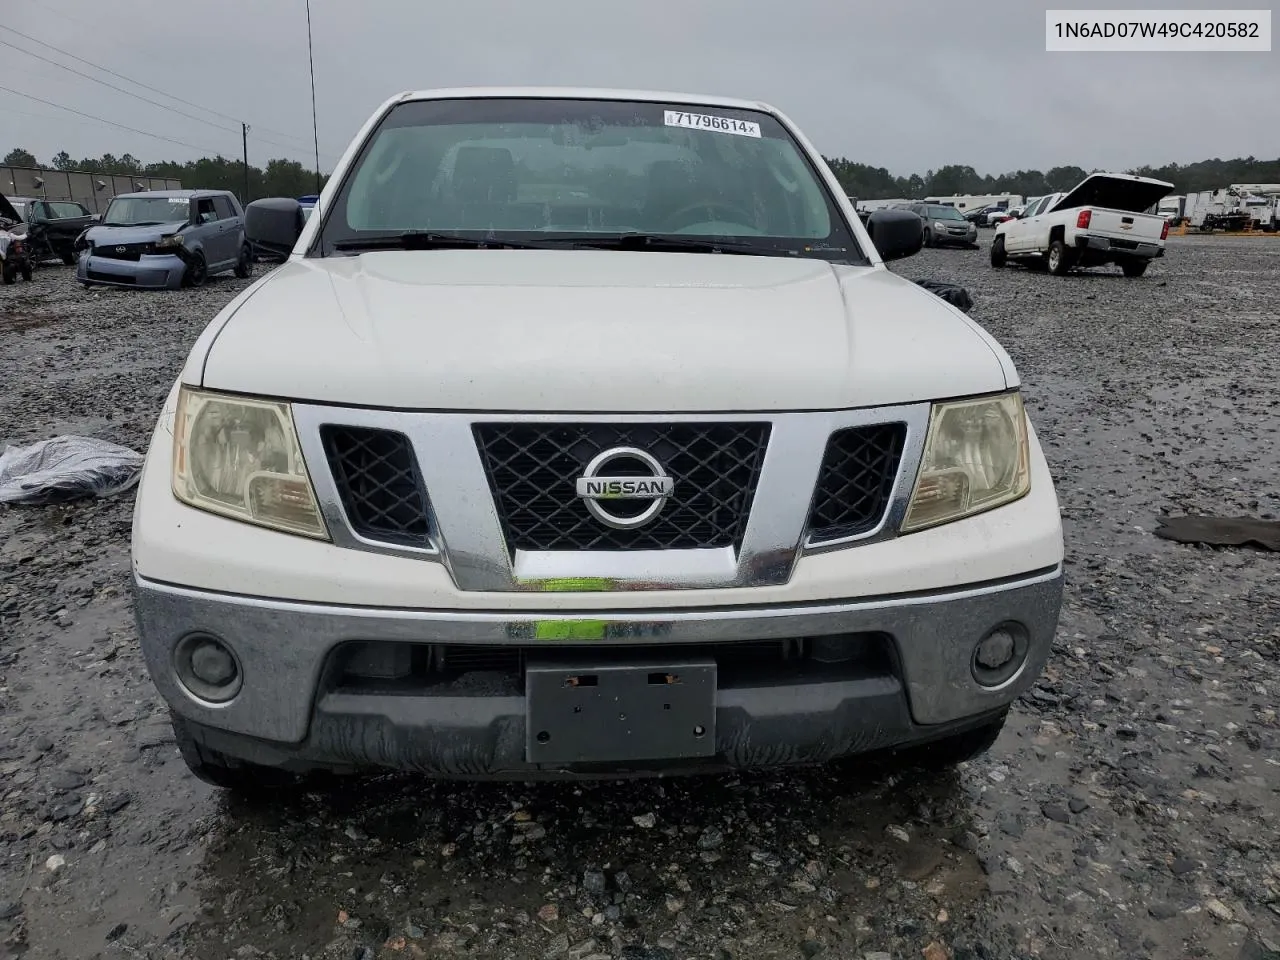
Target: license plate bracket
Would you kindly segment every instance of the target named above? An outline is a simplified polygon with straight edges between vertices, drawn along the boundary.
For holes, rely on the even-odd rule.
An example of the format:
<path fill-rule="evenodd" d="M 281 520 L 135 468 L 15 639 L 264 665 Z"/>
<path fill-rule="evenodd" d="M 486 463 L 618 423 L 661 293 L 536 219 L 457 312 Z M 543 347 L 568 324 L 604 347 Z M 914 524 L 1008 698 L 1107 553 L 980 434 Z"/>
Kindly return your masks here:
<path fill-rule="evenodd" d="M 648 761 L 707 757 L 715 754 L 715 707 L 717 676 L 715 660 L 701 659 L 615 663 L 531 660 L 526 667 L 526 755 L 528 762 L 541 764 Z"/>

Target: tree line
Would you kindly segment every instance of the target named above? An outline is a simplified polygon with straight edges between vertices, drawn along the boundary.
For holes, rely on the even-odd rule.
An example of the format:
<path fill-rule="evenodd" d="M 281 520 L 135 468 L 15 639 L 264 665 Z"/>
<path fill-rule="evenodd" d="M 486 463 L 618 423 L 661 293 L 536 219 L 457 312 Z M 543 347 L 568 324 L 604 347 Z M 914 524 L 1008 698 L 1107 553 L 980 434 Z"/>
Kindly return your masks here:
<path fill-rule="evenodd" d="M 118 157 L 109 153 L 97 158 L 74 159 L 64 150 L 44 165 L 26 149 L 12 149 L 1 161 L 0 165 L 20 167 L 52 167 L 59 170 L 118 175 L 145 176 L 179 180 L 185 188 L 224 189 L 231 191 L 244 201 L 270 196 L 302 196 L 317 193 L 316 171 L 295 160 L 272 159 L 262 168 L 249 165 L 248 197 L 244 197 L 245 189 L 245 164 L 241 161 L 219 156 L 184 162 L 158 162 L 144 163 L 128 153 Z M 321 175 L 320 185 L 327 181 L 327 175 Z"/>
<path fill-rule="evenodd" d="M 1089 171 L 1077 166 L 1058 166 L 1046 171 L 1022 170 L 996 175 L 979 175 L 972 166 L 952 165 L 924 173 L 897 178 L 884 168 L 854 162 L 844 158 L 826 160 L 848 194 L 862 200 L 960 195 L 1013 194 L 1028 197 L 1069 190 L 1091 173 L 1100 172 L 1097 168 Z M 1223 188 L 1233 183 L 1280 183 L 1280 158 L 1268 161 L 1249 157 L 1228 160 L 1214 159 L 1183 165 L 1173 163 L 1158 167 L 1143 166 L 1125 172 L 1174 183 L 1174 194 L 1187 194 Z"/>
<path fill-rule="evenodd" d="M 874 167 L 842 158 L 825 158 L 848 194 L 861 200 L 1000 193 L 1034 196 L 1070 189 L 1091 172 L 1077 166 L 1057 166 L 1046 171 L 1022 170 L 996 175 L 977 173 L 972 166 L 950 165 L 905 177 L 895 176 L 883 167 Z M 129 154 L 75 160 L 64 150 L 53 157 L 49 165 L 60 170 L 74 170 L 105 174 L 136 175 L 178 179 L 187 187 L 231 190 L 239 197 L 245 190 L 244 162 L 219 156 L 191 161 L 143 163 Z M 1182 194 L 1222 188 L 1232 183 L 1280 183 L 1280 160 L 1260 160 L 1250 157 L 1227 160 L 1211 159 L 1185 165 L 1143 166 L 1126 172 L 1173 182 L 1176 193 Z M 262 168 L 249 165 L 249 200 L 266 196 L 300 196 L 317 192 L 316 172 L 293 160 L 272 159 Z M 0 164 L 21 167 L 43 166 L 30 152 L 20 148 L 9 151 Z"/>

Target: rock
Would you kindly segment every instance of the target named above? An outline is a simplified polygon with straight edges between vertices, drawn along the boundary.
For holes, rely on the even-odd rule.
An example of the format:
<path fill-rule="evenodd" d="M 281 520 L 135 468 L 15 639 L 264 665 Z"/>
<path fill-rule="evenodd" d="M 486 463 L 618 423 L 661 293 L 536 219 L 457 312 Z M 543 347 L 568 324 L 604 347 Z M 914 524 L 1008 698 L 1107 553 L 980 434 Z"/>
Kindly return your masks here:
<path fill-rule="evenodd" d="M 1167 902 L 1156 902 L 1149 905 L 1148 910 L 1149 914 L 1154 918 L 1161 921 L 1170 919 L 1175 916 L 1180 912 L 1179 908 L 1172 904 Z"/>
<path fill-rule="evenodd" d="M 106 934 L 106 941 L 111 942 L 117 940 L 127 931 L 128 927 L 127 923 L 121 922 L 112 927 L 110 931 Z"/>
<path fill-rule="evenodd" d="M 810 939 L 805 939 L 800 944 L 800 951 L 805 958 L 812 958 L 817 956 L 823 952 L 825 948 L 823 944 L 818 941 Z"/>
<path fill-rule="evenodd" d="M 885 828 L 885 834 L 902 843 L 910 843 L 910 835 L 903 827 L 896 825 L 890 825 Z"/>
<path fill-rule="evenodd" d="M 1015 838 L 1021 838 L 1025 832 L 1023 824 L 1016 816 L 1009 814 L 1002 814 L 997 821 L 997 826 L 1000 832 Z"/>
<path fill-rule="evenodd" d="M 630 891 L 633 885 L 629 874 L 624 870 L 620 870 L 613 875 L 614 883 L 618 890 L 624 894 Z"/>
<path fill-rule="evenodd" d="M 1069 811 L 1073 814 L 1079 814 L 1090 808 L 1090 805 L 1088 801 L 1082 798 L 1075 797 L 1070 799 L 1068 805 Z"/>
<path fill-rule="evenodd" d="M 1059 804 L 1048 803 L 1041 806 L 1041 811 L 1046 818 L 1064 824 L 1070 824 L 1070 817 L 1067 810 Z"/>
<path fill-rule="evenodd" d="M 568 954 L 571 960 L 583 960 L 590 955 L 595 953 L 598 945 L 596 939 L 587 939 L 568 949 Z"/>
<path fill-rule="evenodd" d="M 22 906 L 20 902 L 16 901 L 0 901 L 0 921 L 4 921 L 12 919 L 18 916 L 22 913 Z"/>
<path fill-rule="evenodd" d="M 51 856 L 45 861 L 45 868 L 52 872 L 56 872 L 66 865 L 66 859 L 62 855 L 56 854 Z"/>
<path fill-rule="evenodd" d="M 553 904 L 546 904 L 538 910 L 538 914 L 539 919 L 545 922 L 553 922 L 559 920 L 559 913 L 557 905 Z"/>
<path fill-rule="evenodd" d="M 645 829 L 653 829 L 656 825 L 656 815 L 650 812 L 633 817 L 633 823 L 638 827 Z"/>
<path fill-rule="evenodd" d="M 1230 922 L 1233 918 L 1233 913 L 1226 905 L 1219 900 L 1215 899 L 1209 899 L 1205 904 L 1205 908 L 1212 916 L 1221 921 L 1226 922 Z"/>
<path fill-rule="evenodd" d="M 583 890 L 590 896 L 594 898 L 599 898 L 605 896 L 607 883 L 605 875 L 602 871 L 596 870 L 588 870 L 584 872 L 582 882 Z"/>
<path fill-rule="evenodd" d="M 554 938 L 543 953 L 544 959 L 551 960 L 564 955 L 569 951 L 570 943 L 569 937 L 567 933 L 562 933 Z"/>
<path fill-rule="evenodd" d="M 685 901 L 681 898 L 668 896 L 666 900 L 666 908 L 669 913 L 673 914 L 677 914 L 685 908 Z"/>
<path fill-rule="evenodd" d="M 923 948 L 922 953 L 924 960 L 950 960 L 950 953 L 944 945 L 936 941 L 932 941 Z"/>
<path fill-rule="evenodd" d="M 700 834 L 697 845 L 700 849 L 706 851 L 717 849 L 724 843 L 724 834 L 720 829 L 713 827 L 708 827 Z"/>
<path fill-rule="evenodd" d="M 890 953 L 879 951 L 875 951 L 871 952 L 863 953 L 863 960 L 893 960 L 893 959 Z"/>
<path fill-rule="evenodd" d="M 1186 857 L 1176 857 L 1169 865 L 1171 872 L 1176 876 L 1182 876 L 1199 870 L 1199 865 L 1197 861 Z"/>

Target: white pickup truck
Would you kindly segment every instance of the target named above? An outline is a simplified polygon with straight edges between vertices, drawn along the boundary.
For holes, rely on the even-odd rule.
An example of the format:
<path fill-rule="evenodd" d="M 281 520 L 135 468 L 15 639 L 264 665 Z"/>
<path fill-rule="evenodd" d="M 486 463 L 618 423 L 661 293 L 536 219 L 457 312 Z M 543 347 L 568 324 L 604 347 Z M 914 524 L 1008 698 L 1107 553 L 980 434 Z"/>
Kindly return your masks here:
<path fill-rule="evenodd" d="M 295 199 L 258 200 L 245 213 L 255 248 L 283 251 L 288 260 L 237 296 L 198 338 L 160 413 L 138 490 L 132 544 L 138 636 L 185 760 L 202 779 L 247 790 L 312 770 L 410 769 L 439 776 L 510 778 L 641 774 L 822 761 L 870 750 L 918 747 L 931 762 L 954 763 L 987 748 L 1050 654 L 1062 596 L 1063 538 L 1055 490 L 1007 352 L 964 313 L 885 266 L 921 249 L 922 223 L 913 213 L 879 210 L 863 226 L 823 158 L 782 113 L 758 102 L 659 93 L 515 88 L 412 92 L 387 100 L 352 142 L 308 219 Z"/>
<path fill-rule="evenodd" d="M 1172 183 L 1125 174 L 1099 173 L 1090 175 L 1072 190 L 1043 196 L 1015 218 L 998 224 L 989 254 L 992 267 L 1002 267 L 1011 259 L 1025 262 L 1028 266 L 1046 268 L 1055 275 L 1066 274 L 1074 268 L 1118 264 L 1126 277 L 1141 277 L 1151 261 L 1164 255 L 1169 226 L 1166 217 L 1145 213 L 1175 188 Z"/>

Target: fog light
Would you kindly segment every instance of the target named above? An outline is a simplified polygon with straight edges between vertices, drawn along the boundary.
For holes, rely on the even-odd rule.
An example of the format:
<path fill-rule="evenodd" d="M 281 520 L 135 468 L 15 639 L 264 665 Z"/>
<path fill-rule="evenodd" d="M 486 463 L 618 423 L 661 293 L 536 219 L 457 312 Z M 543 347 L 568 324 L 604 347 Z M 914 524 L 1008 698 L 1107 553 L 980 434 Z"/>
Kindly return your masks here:
<path fill-rule="evenodd" d="M 1011 633 L 1003 629 L 997 629 L 978 644 L 976 652 L 976 661 L 982 667 L 989 670 L 997 670 L 1006 665 L 1013 658 L 1015 647 L 1015 642 Z"/>
<path fill-rule="evenodd" d="M 242 675 L 239 663 L 230 647 L 218 638 L 208 634 L 199 633 L 186 636 L 176 646 L 174 652 L 174 667 L 180 682 L 191 694 L 199 699 L 216 703 L 226 702 L 237 695 L 242 685 Z"/>
<path fill-rule="evenodd" d="M 1028 633 L 1020 623 L 1003 623 L 991 629 L 975 646 L 973 650 L 971 667 L 974 678 L 980 685 L 987 687 L 998 687 L 1008 682 L 1020 672 L 1025 662 L 1028 650 Z"/>

